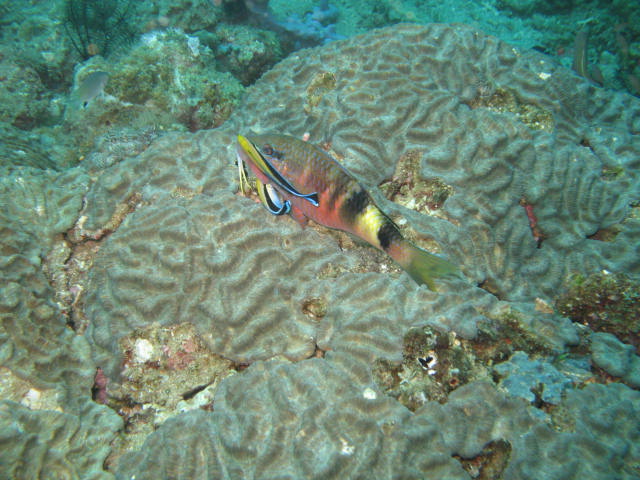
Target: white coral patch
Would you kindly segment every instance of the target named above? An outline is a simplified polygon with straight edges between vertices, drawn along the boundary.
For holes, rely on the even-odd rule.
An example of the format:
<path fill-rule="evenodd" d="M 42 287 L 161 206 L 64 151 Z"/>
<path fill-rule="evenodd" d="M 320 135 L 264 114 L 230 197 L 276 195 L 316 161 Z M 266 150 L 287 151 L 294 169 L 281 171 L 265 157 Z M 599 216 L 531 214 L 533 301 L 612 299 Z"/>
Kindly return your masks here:
<path fill-rule="evenodd" d="M 363 392 L 363 397 L 366 399 L 370 400 L 374 400 L 377 398 L 377 394 L 376 393 L 373 389 L 369 388 L 365 388 Z"/>
<path fill-rule="evenodd" d="M 150 341 L 146 339 L 137 339 L 134 345 L 134 361 L 137 363 L 143 363 L 151 359 L 153 355 L 154 348 Z"/>
<path fill-rule="evenodd" d="M 349 456 L 354 454 L 355 450 L 355 446 L 349 444 L 347 440 L 341 437 L 340 439 L 342 446 L 341 451 L 340 449 L 340 454 L 343 455 Z"/>

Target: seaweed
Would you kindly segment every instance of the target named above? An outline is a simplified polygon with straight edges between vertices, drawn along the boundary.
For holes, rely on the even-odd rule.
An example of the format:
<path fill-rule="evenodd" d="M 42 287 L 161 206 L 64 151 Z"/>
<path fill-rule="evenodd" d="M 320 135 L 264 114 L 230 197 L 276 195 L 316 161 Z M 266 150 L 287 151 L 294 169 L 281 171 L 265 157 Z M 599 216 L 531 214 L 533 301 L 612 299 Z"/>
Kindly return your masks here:
<path fill-rule="evenodd" d="M 65 31 L 75 49 L 80 55 L 85 60 L 96 54 L 107 56 L 114 48 L 132 42 L 137 33 L 131 23 L 134 12 L 135 6 L 132 0 L 66 0 L 64 24 Z"/>

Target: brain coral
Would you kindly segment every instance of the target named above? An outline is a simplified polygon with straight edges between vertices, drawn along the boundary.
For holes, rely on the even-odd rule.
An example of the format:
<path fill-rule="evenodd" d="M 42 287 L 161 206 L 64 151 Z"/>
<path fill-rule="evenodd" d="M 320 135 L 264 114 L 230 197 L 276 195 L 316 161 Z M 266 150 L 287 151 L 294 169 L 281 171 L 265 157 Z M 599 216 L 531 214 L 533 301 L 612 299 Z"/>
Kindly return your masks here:
<path fill-rule="evenodd" d="M 355 175 L 372 188 L 393 176 L 396 161 L 413 150 L 421 154 L 416 176 L 439 179 L 454 188 L 442 210 L 443 222 L 397 207 L 421 235 L 434 236 L 463 267 L 468 277 L 505 299 L 520 300 L 553 294 L 568 274 L 601 269 L 639 273 L 640 222 L 630 217 L 629 205 L 638 199 L 638 135 L 640 122 L 636 98 L 595 88 L 535 52 L 523 52 L 471 29 L 436 25 L 428 27 L 404 26 L 369 35 L 366 40 L 335 44 L 310 55 L 293 55 L 263 77 L 260 87 L 250 92 L 242 110 L 251 113 L 251 124 L 238 120 L 237 129 L 286 132 L 300 136 L 307 130 L 316 141 L 329 142 Z M 532 207 L 543 242 L 536 242 L 523 202 Z M 597 233 L 619 224 L 619 234 L 609 242 L 599 241 Z M 395 208 L 377 197 L 386 208 Z"/>
<path fill-rule="evenodd" d="M 223 156 L 218 162 L 208 159 L 211 134 L 187 138 L 173 137 L 165 139 L 140 157 L 123 162 L 101 177 L 87 197 L 87 228 L 92 229 L 108 218 L 108 206 L 139 191 L 145 199 L 136 211 L 130 214 L 99 251 L 90 272 L 84 312 L 90 321 L 86 336 L 95 347 L 97 362 L 115 375 L 120 356 L 118 340 L 152 320 L 166 326 L 191 321 L 213 351 L 242 364 L 282 354 L 296 361 L 310 356 L 317 347 L 336 350 L 341 343 L 350 349 L 362 349 L 365 364 L 380 355 L 398 360 L 404 328 L 434 313 L 429 322 L 444 328 L 452 328 L 452 318 L 463 318 L 456 328 L 472 337 L 480 306 L 490 308 L 493 300 L 482 290 L 474 289 L 479 304 L 470 307 L 454 293 L 447 298 L 416 288 L 409 279 L 397 286 L 389 275 L 349 273 L 356 270 L 359 260 L 353 252 L 341 252 L 334 239 L 263 214 L 261 207 L 234 194 L 234 170 Z M 321 322 L 305 311 L 305 305 L 315 299 L 330 306 Z M 229 135 L 217 134 L 216 145 L 232 143 Z M 333 274 L 321 275 L 337 269 L 343 271 L 343 282 L 336 282 Z M 183 155 L 169 157 L 161 152 L 166 149 L 175 152 L 184 147 Z M 296 282 L 288 280 L 294 271 Z M 381 336 L 371 333 L 380 328 Z"/>
<path fill-rule="evenodd" d="M 160 426 L 140 447 L 109 461 L 119 478 L 363 478 L 468 478 L 474 472 L 464 459 L 487 457 L 509 478 L 574 478 L 602 478 L 616 468 L 632 479 L 637 430 L 619 427 L 633 422 L 639 394 L 622 385 L 593 386 L 574 391 L 558 404 L 554 418 L 482 380 L 455 389 L 444 404 L 425 401 L 414 414 L 377 387 L 371 369 L 375 361 L 401 362 L 404 337 L 410 327 L 427 325 L 454 338 L 470 338 L 516 319 L 534 340 L 555 355 L 580 339 L 574 326 L 547 307 L 570 274 L 619 269 L 637 278 L 639 267 L 640 223 L 629 206 L 638 200 L 640 105 L 636 99 L 595 88 L 537 53 L 522 52 L 465 26 L 396 26 L 293 55 L 252 86 L 242 108 L 220 129 L 195 134 L 167 135 L 155 141 L 143 154 L 86 174 L 81 167 L 53 176 L 51 184 L 71 186 L 51 195 L 52 213 L 34 222 L 34 199 L 47 182 L 30 177 L 35 192 L 16 197 L 21 206 L 5 218 L 2 257 L 10 281 L 2 298 L 2 356 L 14 373 L 76 399 L 57 420 L 90 422 L 91 416 L 82 407 L 90 392 L 92 370 L 100 365 L 115 385 L 127 356 L 121 345 L 156 324 L 166 328 L 190 322 L 211 353 L 250 367 L 221 380 L 209 409 L 180 413 Z M 439 292 L 430 292 L 390 269 L 376 253 L 350 246 L 328 230 L 300 227 L 290 219 L 270 217 L 257 203 L 236 193 L 234 135 L 270 130 L 301 136 L 305 132 L 336 155 L 369 188 L 379 204 L 395 218 L 406 218 L 407 234 L 437 248 L 460 265 L 467 278 L 442 282 Z M 83 319 L 77 333 L 67 328 L 55 299 L 55 258 L 64 259 L 84 243 L 92 248 L 72 318 Z M 429 184 L 447 186 L 434 216 L 412 188 Z M 404 180 L 409 191 L 398 204 L 384 197 L 377 185 Z M 582 404 L 598 395 L 598 418 L 591 422 Z M 604 425 L 605 405 L 615 405 L 618 418 Z M 1 199 L 8 206 L 12 193 L 7 187 Z M 41 257 L 52 265 L 44 276 Z M 602 425 L 617 433 L 600 435 Z M 55 348 L 40 347 L 44 338 Z"/>
<path fill-rule="evenodd" d="M 90 374 L 92 369 L 87 367 L 88 347 L 84 339 L 75 335 L 65 324 L 65 320 L 54 304 L 54 292 L 42 268 L 42 260 L 54 246 L 58 236 L 72 226 L 82 203 L 82 196 L 87 190 L 88 178 L 83 172 L 73 171 L 60 174 L 34 169 L 25 169 L 10 176 L 4 176 L 0 181 L 0 223 L 3 232 L 0 242 L 3 283 L 0 289 L 0 356 L 2 363 L 40 387 L 51 388 L 63 381 L 70 372 L 80 372 L 82 376 Z"/>
<path fill-rule="evenodd" d="M 0 401 L 0 425 L 2 432 L 0 439 L 0 466 L 3 478 L 21 479 L 44 478 L 75 478 L 108 480 L 113 476 L 103 470 L 103 462 L 110 449 L 109 444 L 116 432 L 121 426 L 120 419 L 107 408 L 87 400 L 80 411 L 75 415 L 54 411 L 44 411 L 32 410 L 14 402 Z"/>
<path fill-rule="evenodd" d="M 218 478 L 357 478 L 365 472 L 373 478 L 419 478 L 421 473 L 430 472 L 434 478 L 465 479 L 465 473 L 444 449 L 441 438 L 434 427 L 406 431 L 404 423 L 410 418 L 409 412 L 388 397 L 381 397 L 372 389 L 360 388 L 327 362 L 317 359 L 295 364 L 276 360 L 254 364 L 246 375 L 231 377 L 217 393 L 214 413 L 193 412 L 182 415 L 165 424 L 149 438 L 141 450 L 122 459 L 119 478 L 190 478 L 195 479 Z M 176 440 L 187 448 L 173 448 Z"/>
<path fill-rule="evenodd" d="M 60 248 L 62 233 L 71 227 L 76 219 L 89 183 L 86 174 L 78 169 L 60 174 L 36 169 L 15 169 L 12 175 L 3 174 L 0 180 L 0 222 L 2 229 L 0 248 L 3 282 L 0 288 L 0 357 L 4 371 L 8 369 L 23 382 L 22 393 L 17 391 L 3 378 L 0 408 L 0 478 L 111 478 L 103 469 L 103 463 L 109 451 L 109 443 L 122 424 L 115 412 L 92 401 L 90 395 L 94 371 L 88 342 L 69 328 L 56 302 L 54 286 L 58 281 L 45 275 L 42 259 L 54 251 L 61 251 L 63 259 L 69 255 L 65 248 Z"/>
<path fill-rule="evenodd" d="M 625 409 L 635 414 L 640 406 L 640 394 L 620 384 L 609 388 L 597 384 L 571 394 L 559 417 L 570 424 L 555 424 L 556 430 L 540 419 L 534 409 L 525 407 L 519 400 L 508 398 L 488 382 L 478 382 L 464 386 L 452 393 L 446 405 L 428 402 L 414 415 L 372 389 L 360 389 L 326 362 L 311 360 L 295 365 L 275 361 L 255 364 L 247 375 L 231 377 L 217 393 L 214 413 L 188 412 L 167 422 L 151 436 L 138 452 L 127 455 L 121 462 L 117 478 L 194 478 L 361 478 L 366 471 L 366 478 L 470 478 L 453 459 L 454 455 L 472 459 L 490 442 L 505 441 L 509 446 L 505 458 L 504 478 L 582 478 L 595 471 L 595 478 L 608 478 L 623 471 L 621 478 L 633 478 L 632 465 L 640 459 L 637 447 L 638 430 L 615 415 L 609 416 L 607 403 L 615 413 Z M 622 439 L 610 435 L 620 427 L 625 433 Z M 603 445 L 597 439 L 603 437 L 608 439 Z M 593 405 L 587 414 L 585 405 Z"/>

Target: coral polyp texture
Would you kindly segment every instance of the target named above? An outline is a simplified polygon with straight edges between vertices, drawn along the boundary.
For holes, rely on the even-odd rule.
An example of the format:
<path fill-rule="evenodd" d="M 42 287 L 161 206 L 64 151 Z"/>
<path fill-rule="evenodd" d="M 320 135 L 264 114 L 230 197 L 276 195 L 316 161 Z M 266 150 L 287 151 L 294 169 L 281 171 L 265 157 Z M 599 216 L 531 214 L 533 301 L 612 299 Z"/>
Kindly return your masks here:
<path fill-rule="evenodd" d="M 632 97 L 599 89 L 539 53 L 522 51 L 462 25 L 400 25 L 290 55 L 249 88 L 243 105 L 217 130 L 162 135 L 140 154 L 82 165 L 61 173 L 14 167 L 1 179 L 2 263 L 6 281 L 0 299 L 0 357 L 17 391 L 1 407 L 2 442 L 14 445 L 1 459 L 14 473 L 32 451 L 36 470 L 48 469 L 52 458 L 74 465 L 73 477 L 126 479 L 393 478 L 637 478 L 640 393 L 636 392 L 639 363 L 631 345 L 591 335 L 589 326 L 574 323 L 551 307 L 572 278 L 602 272 L 625 272 L 630 293 L 640 273 L 640 222 L 637 215 L 640 157 L 640 102 Z M 418 285 L 376 253 L 318 225 L 303 229 L 289 217 L 272 217 L 252 198 L 239 194 L 235 162 L 235 136 L 269 131 L 303 137 L 327 150 L 355 175 L 409 238 L 460 265 L 462 277 L 441 281 L 436 293 Z M 57 393 L 55 407 L 35 407 L 30 397 Z M 411 410 L 402 403 L 397 385 L 412 393 Z M 406 346 L 407 338 L 433 338 L 433 344 Z M 112 442 L 119 420 L 116 411 L 125 419 L 128 428 Z M 418 387 L 429 384 L 438 402 Z"/>
<path fill-rule="evenodd" d="M 410 412 L 388 397 L 380 396 L 374 389 L 358 387 L 330 364 L 317 358 L 297 364 L 275 360 L 255 364 L 246 375 L 237 375 L 222 385 L 214 401 L 216 409 L 208 415 L 200 411 L 183 414 L 167 422 L 149 438 L 140 451 L 123 458 L 120 473 L 122 478 L 151 478 L 155 475 L 165 478 L 178 469 L 183 475 L 179 478 L 355 478 L 365 473 L 375 478 L 412 477 L 429 470 L 436 478 L 465 479 L 466 475 L 458 463 L 452 459 L 434 427 L 412 430 Z M 183 451 L 166 448 L 181 437 L 188 448 Z"/>
<path fill-rule="evenodd" d="M 637 200 L 638 160 L 635 135 L 640 131 L 637 102 L 633 97 L 609 93 L 579 79 L 536 52 L 523 52 L 473 30 L 443 26 L 403 26 L 396 29 L 399 35 L 388 35 L 389 29 L 368 35 L 370 42 L 353 41 L 326 46 L 315 55 L 294 54 L 264 76 L 259 88 L 251 90 L 242 111 L 253 113 L 250 129 L 258 131 L 284 131 L 298 136 L 310 131 L 311 138 L 330 143 L 349 168 L 370 188 L 391 179 L 397 159 L 413 149 L 422 154 L 413 174 L 421 179 L 437 178 L 453 189 L 440 212 L 445 222 L 398 208 L 420 235 L 435 237 L 475 283 L 483 284 L 502 299 L 517 300 L 553 294 L 569 273 L 605 268 L 612 271 L 626 270 L 637 274 L 640 267 L 637 241 L 640 225 L 637 219 L 630 218 L 630 204 Z M 508 91 L 518 105 L 513 108 L 493 108 L 490 100 L 477 104 L 478 98 L 497 96 L 499 91 Z M 316 99 L 305 89 L 319 77 L 329 75 L 336 80 Z M 619 234 L 606 242 L 594 238 L 598 232 L 620 224 Z M 523 111 L 538 112 L 530 116 L 516 113 Z"/>

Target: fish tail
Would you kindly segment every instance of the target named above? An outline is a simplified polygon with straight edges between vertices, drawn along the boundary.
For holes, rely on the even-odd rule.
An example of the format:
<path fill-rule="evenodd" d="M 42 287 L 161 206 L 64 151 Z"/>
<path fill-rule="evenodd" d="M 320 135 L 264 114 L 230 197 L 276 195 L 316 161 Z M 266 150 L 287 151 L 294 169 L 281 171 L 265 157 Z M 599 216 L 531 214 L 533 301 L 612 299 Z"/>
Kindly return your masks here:
<path fill-rule="evenodd" d="M 435 279 L 447 276 L 455 276 L 459 275 L 459 271 L 457 267 L 444 258 L 437 256 L 426 251 L 405 240 L 394 248 L 389 251 L 390 256 L 419 284 L 424 284 L 431 290 L 436 290 Z"/>
<path fill-rule="evenodd" d="M 434 279 L 450 275 L 459 275 L 458 268 L 445 259 L 430 253 L 418 247 L 403 237 L 395 223 L 376 207 L 367 196 L 362 198 L 359 206 L 357 201 L 346 201 L 347 206 L 356 205 L 358 213 L 352 218 L 355 225 L 355 230 L 351 230 L 366 241 L 384 251 L 397 263 L 419 284 L 425 284 L 430 290 L 436 290 Z M 357 198 L 360 193 L 357 191 L 350 196 Z"/>

